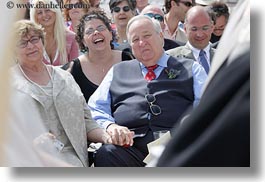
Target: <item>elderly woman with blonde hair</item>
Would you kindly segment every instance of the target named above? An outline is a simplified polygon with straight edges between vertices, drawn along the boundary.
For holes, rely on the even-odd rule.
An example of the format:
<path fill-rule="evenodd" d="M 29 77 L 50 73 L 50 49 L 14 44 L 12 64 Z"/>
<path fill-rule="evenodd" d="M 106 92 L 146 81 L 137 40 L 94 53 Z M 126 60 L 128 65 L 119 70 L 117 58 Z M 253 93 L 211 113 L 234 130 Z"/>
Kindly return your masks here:
<path fill-rule="evenodd" d="M 37 112 L 40 116 L 48 134 L 46 137 L 51 138 L 58 151 L 57 156 L 63 161 L 73 166 L 80 166 L 78 167 L 88 166 L 88 154 L 87 150 L 88 142 L 93 142 L 110 143 L 112 142 L 108 134 L 91 119 L 90 111 L 79 87 L 71 75 L 71 74 L 63 70 L 59 67 L 43 64 L 44 34 L 42 27 L 28 20 L 20 20 L 15 25 L 15 37 L 16 42 L 15 51 L 15 56 L 17 60 L 17 64 L 11 68 L 12 82 L 12 87 L 15 91 L 26 95 L 24 102 L 19 102 L 31 106 L 33 114 Z M 32 132 L 33 128 L 28 128 L 28 132 Z M 37 143 L 41 144 L 42 138 Z M 28 101 L 31 100 L 32 104 Z"/>
<path fill-rule="evenodd" d="M 56 0 L 33 0 L 32 3 L 35 7 L 40 7 L 38 8 L 30 8 L 30 19 L 34 22 L 38 24 L 42 25 L 46 34 L 45 42 L 46 40 L 44 55 L 45 60 L 43 60 L 45 64 L 50 64 L 56 66 L 58 66 L 66 63 L 79 56 L 79 52 L 78 45 L 75 39 L 75 35 L 73 31 L 68 30 L 65 24 L 63 16 L 60 8 Z"/>

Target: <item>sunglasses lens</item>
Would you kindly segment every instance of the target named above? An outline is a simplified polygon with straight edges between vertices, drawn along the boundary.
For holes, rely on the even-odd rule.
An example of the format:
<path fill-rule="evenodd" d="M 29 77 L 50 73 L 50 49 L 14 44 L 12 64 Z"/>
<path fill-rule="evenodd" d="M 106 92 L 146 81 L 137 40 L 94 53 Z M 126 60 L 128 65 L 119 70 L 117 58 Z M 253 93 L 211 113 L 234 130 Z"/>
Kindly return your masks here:
<path fill-rule="evenodd" d="M 129 6 L 124 6 L 123 9 L 124 12 L 128 12 L 130 10 Z"/>
<path fill-rule="evenodd" d="M 161 108 L 157 105 L 151 105 L 150 107 L 152 114 L 157 115 L 161 114 Z"/>
<path fill-rule="evenodd" d="M 155 19 L 161 22 L 163 22 L 163 17 L 160 15 L 156 14 L 154 17 Z"/>
<path fill-rule="evenodd" d="M 119 7 L 115 7 L 114 6 L 113 11 L 117 13 L 120 12 L 121 8 Z"/>
<path fill-rule="evenodd" d="M 155 97 L 153 95 L 149 94 L 145 96 L 147 97 L 146 98 L 149 103 L 151 103 L 155 102 Z"/>
<path fill-rule="evenodd" d="M 121 11 L 121 8 L 119 7 L 115 7 L 114 6 L 113 11 L 117 13 Z M 130 7 L 129 6 L 125 6 L 122 8 L 124 12 L 128 12 L 130 9 Z"/>
<path fill-rule="evenodd" d="M 162 16 L 158 14 L 148 13 L 145 14 L 145 15 L 151 18 L 153 18 L 161 22 L 163 22 L 163 20 L 164 20 Z"/>

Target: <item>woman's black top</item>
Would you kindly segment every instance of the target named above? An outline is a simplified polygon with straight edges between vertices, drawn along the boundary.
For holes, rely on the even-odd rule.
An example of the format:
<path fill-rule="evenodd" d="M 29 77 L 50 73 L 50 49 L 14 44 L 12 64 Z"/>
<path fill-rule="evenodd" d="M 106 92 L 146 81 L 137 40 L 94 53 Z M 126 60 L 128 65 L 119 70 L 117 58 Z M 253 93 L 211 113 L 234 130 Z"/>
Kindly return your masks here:
<path fill-rule="evenodd" d="M 90 97 L 98 87 L 99 86 L 95 84 L 88 79 L 83 72 L 81 66 L 79 58 L 77 58 L 72 61 L 62 66 L 62 69 L 66 70 L 70 68 L 69 67 L 71 64 L 70 72 L 73 76 L 75 80 L 79 86 L 85 98 L 86 102 L 88 101 Z M 122 61 L 124 61 L 134 59 L 134 58 L 131 54 L 126 51 L 122 51 Z M 72 62 L 74 63 L 71 63 Z"/>

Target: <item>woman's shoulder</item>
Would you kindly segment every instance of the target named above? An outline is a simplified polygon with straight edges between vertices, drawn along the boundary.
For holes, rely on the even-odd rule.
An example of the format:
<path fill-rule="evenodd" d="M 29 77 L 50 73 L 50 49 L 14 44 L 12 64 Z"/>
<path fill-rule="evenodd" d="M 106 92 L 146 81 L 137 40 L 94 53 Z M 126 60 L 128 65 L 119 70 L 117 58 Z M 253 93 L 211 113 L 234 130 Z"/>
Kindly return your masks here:
<path fill-rule="evenodd" d="M 62 68 L 62 69 L 67 71 L 70 72 L 72 71 L 73 67 L 75 67 L 76 64 L 77 66 L 80 65 L 80 61 L 79 57 L 75 59 L 74 59 L 71 61 L 67 63 L 60 67 Z"/>

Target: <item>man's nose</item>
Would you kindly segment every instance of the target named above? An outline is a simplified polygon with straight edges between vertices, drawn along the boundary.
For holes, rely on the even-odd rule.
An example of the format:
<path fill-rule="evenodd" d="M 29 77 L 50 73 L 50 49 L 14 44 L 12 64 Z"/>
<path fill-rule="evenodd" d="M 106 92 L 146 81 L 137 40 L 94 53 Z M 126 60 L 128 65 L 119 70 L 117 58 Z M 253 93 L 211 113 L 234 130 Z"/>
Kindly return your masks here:
<path fill-rule="evenodd" d="M 139 45 L 142 46 L 144 46 L 146 43 L 146 41 L 142 39 L 139 40 Z"/>
<path fill-rule="evenodd" d="M 202 29 L 198 29 L 196 32 L 196 36 L 199 37 L 203 36 L 204 32 Z"/>

